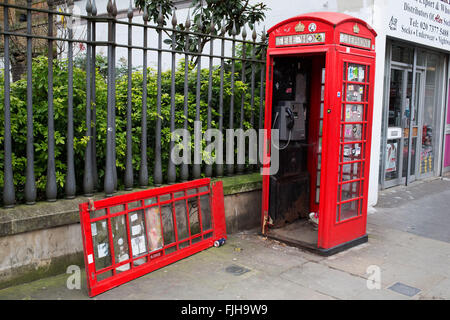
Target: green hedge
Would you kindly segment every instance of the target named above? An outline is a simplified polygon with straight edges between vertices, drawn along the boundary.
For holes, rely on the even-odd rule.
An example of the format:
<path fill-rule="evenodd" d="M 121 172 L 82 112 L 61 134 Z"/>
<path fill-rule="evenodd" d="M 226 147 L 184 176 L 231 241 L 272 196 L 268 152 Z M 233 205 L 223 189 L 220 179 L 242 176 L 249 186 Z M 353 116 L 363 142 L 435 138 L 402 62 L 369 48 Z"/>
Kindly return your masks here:
<path fill-rule="evenodd" d="M 45 199 L 47 156 L 47 117 L 48 65 L 46 57 L 39 57 L 33 60 L 33 103 L 34 143 L 35 161 L 34 166 L 39 201 Z M 11 84 L 11 121 L 14 181 L 17 201 L 22 203 L 26 176 L 26 119 L 27 83 L 25 74 L 23 79 Z M 54 100 L 56 177 L 58 186 L 58 197 L 63 197 L 66 169 L 67 104 L 68 94 L 68 74 L 67 61 L 55 59 L 53 80 Z M 77 192 L 82 194 L 82 181 L 84 165 L 84 156 L 87 140 L 85 136 L 86 74 L 81 68 L 75 66 L 73 83 L 74 101 L 74 140 Z M 123 187 L 123 176 L 125 168 L 126 148 L 126 118 L 128 78 L 125 74 L 116 80 L 116 147 L 119 190 Z M 103 190 L 103 181 L 105 160 L 107 83 L 97 69 L 96 82 L 97 133 L 97 163 L 99 178 L 99 190 Z M 140 146 L 143 75 L 141 70 L 132 72 L 132 106 L 133 168 L 136 184 L 140 161 Z M 148 150 L 149 184 L 152 184 L 154 156 L 157 84 L 155 70 L 149 68 L 147 84 L 148 92 Z M 161 109 L 162 129 L 162 153 L 163 177 L 166 178 L 170 138 L 170 98 L 171 70 L 162 73 L 162 105 Z M 184 63 L 179 63 L 176 72 L 176 128 L 183 128 L 184 120 Z M 235 80 L 235 122 L 237 127 L 239 122 L 241 97 L 245 93 L 245 128 L 250 128 L 250 85 Z M 3 186 L 4 133 L 4 70 L 0 70 L 0 185 Z M 195 96 L 197 72 L 191 65 L 188 76 L 189 88 L 189 124 L 192 132 L 196 111 L 196 100 Z M 201 120 L 206 130 L 208 85 L 209 69 L 201 69 Z M 220 69 L 215 67 L 213 71 L 213 127 L 217 127 L 220 83 Z M 230 72 L 226 70 L 224 85 L 224 127 L 227 127 L 230 101 Z M 255 122 L 257 125 L 259 105 L 259 82 L 255 87 Z M 240 75 L 236 73 L 236 79 L 240 79 Z M 239 64 L 235 70 L 240 70 Z"/>

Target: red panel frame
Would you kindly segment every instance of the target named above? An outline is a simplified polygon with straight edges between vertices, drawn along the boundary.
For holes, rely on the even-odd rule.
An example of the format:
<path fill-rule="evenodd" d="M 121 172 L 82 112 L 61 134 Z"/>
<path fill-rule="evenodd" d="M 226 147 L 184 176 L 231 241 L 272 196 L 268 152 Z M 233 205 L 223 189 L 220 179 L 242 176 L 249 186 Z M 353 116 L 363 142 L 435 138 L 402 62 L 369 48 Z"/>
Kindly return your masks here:
<path fill-rule="evenodd" d="M 114 197 L 88 203 L 79 204 L 81 226 L 88 290 L 89 296 L 94 296 L 141 276 L 203 250 L 213 246 L 215 241 L 226 237 L 226 227 L 223 197 L 223 185 L 221 181 L 211 183 L 210 178 L 198 180 L 152 189 Z M 108 237 L 107 248 L 111 261 L 110 266 L 96 270 L 95 265 L 96 261 L 94 247 L 92 224 L 100 221 L 105 221 L 108 228 Z M 116 263 L 114 251 L 115 245 L 112 234 L 111 221 L 116 217 L 126 217 L 126 227 L 128 259 Z M 145 238 L 145 253 L 138 256 L 133 256 L 133 246 L 131 242 L 130 215 L 135 215 L 141 213 L 144 222 Z M 161 229 L 162 246 L 156 250 L 150 251 L 149 244 L 151 237 L 147 229 L 149 216 L 148 214 L 153 207 L 158 209 L 152 212 L 158 212 Z M 184 201 L 189 237 L 182 239 L 178 239 L 178 227 L 176 220 L 175 203 L 182 205 Z M 164 236 L 163 219 L 161 207 L 169 205 L 171 209 L 173 232 L 175 236 L 175 241 L 170 243 L 164 243 Z M 188 199 L 192 200 L 198 207 L 196 215 L 198 219 L 199 233 L 191 234 L 191 226 Z M 204 230 L 204 224 L 202 220 L 202 199 L 208 195 L 211 224 Z M 107 279 L 98 280 L 98 275 L 112 273 Z M 110 209 L 115 207 L 125 209 L 112 214 Z M 161 197 L 170 195 L 170 200 L 161 200 Z M 157 199 L 155 203 L 146 203 L 150 199 Z M 100 216 L 95 216 L 95 212 L 101 212 L 105 212 Z M 134 265 L 138 261 L 146 261 L 139 265 Z M 141 203 L 136 207 L 130 208 L 129 204 L 135 205 Z M 117 269 L 125 266 L 126 271 Z M 176 248 L 174 252 L 165 252 Z M 175 196 L 182 192 L 183 196 Z M 180 245 L 184 245 L 183 249 Z"/>
<path fill-rule="evenodd" d="M 369 182 L 370 156 L 373 114 L 373 92 L 375 69 L 375 31 L 362 20 L 338 13 L 320 12 L 295 17 L 279 23 L 269 30 L 269 46 L 267 54 L 265 127 L 266 131 L 263 158 L 264 169 L 263 184 L 263 197 L 261 222 L 263 235 L 267 232 L 267 225 L 269 205 L 269 181 L 268 170 L 270 166 L 270 158 L 272 111 L 273 63 L 274 57 L 285 56 L 301 56 L 317 54 L 325 55 L 325 81 L 322 150 L 320 201 L 318 208 L 319 214 L 318 248 L 327 250 L 366 235 L 368 186 Z M 364 161 L 364 170 L 361 177 L 364 181 L 361 198 L 361 214 L 356 217 L 341 221 L 336 221 L 336 211 L 339 180 L 339 157 L 341 121 L 341 111 L 344 100 L 343 83 L 343 61 L 348 61 L 369 66 L 371 70 L 367 85 L 368 91 L 368 98 L 366 104 L 367 118 L 363 125 L 366 137 L 363 153 Z M 326 36 L 325 42 L 315 44 L 283 45 L 277 46 L 275 40 L 276 36 L 285 36 L 308 33 L 308 27 L 310 23 L 315 23 L 317 27 L 313 32 L 324 32 Z M 340 44 L 340 32 L 371 40 L 371 48 L 364 48 L 357 45 Z M 294 29 L 300 22 L 305 26 L 304 31 L 298 31 Z M 317 128 L 310 128 L 310 132 L 318 132 Z M 317 209 L 316 205 L 311 209 Z M 311 170 L 312 166 L 307 167 Z"/>

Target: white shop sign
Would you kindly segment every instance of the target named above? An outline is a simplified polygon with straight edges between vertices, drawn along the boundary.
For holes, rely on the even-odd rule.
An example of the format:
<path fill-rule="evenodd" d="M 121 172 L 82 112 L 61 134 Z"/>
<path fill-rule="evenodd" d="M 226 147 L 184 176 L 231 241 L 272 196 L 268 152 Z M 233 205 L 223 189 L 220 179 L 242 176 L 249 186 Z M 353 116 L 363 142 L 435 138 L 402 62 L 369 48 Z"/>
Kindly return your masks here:
<path fill-rule="evenodd" d="M 398 127 L 390 127 L 389 129 L 388 127 L 387 139 L 399 139 L 401 138 L 402 128 Z"/>
<path fill-rule="evenodd" d="M 395 0 L 393 1 L 385 1 L 386 18 L 385 25 L 387 35 L 422 44 L 447 50 L 450 50 L 450 0 Z"/>

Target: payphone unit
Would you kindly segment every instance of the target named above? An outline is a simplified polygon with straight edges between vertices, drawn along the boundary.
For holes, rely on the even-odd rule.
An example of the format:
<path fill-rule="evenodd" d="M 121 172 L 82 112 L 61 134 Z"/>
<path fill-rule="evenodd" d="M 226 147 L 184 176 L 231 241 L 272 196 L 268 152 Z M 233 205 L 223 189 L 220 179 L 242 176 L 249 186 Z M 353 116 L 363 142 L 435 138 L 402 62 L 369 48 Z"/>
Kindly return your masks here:
<path fill-rule="evenodd" d="M 375 40 L 376 34 L 368 24 L 361 20 L 344 14 L 328 12 L 318 12 L 295 17 L 279 23 L 269 30 L 269 47 L 267 53 L 267 72 L 265 126 L 267 143 L 264 144 L 264 166 L 270 166 L 271 151 L 276 148 L 279 153 L 279 169 L 276 174 L 263 176 L 262 233 L 267 236 L 328 255 L 358 244 L 367 241 L 366 227 L 369 166 L 372 122 L 373 86 L 375 70 Z M 271 141 L 271 130 L 279 130 L 279 141 Z M 310 213 L 315 217 L 312 223 Z"/>
<path fill-rule="evenodd" d="M 306 139 L 305 123 L 306 115 L 307 94 L 306 90 L 307 84 L 307 80 L 305 76 L 306 71 L 302 69 L 302 64 L 294 59 L 287 62 L 280 62 L 279 67 L 274 70 L 274 105 L 273 112 L 274 118 L 272 127 L 279 130 L 279 137 L 281 141 L 301 141 Z"/>

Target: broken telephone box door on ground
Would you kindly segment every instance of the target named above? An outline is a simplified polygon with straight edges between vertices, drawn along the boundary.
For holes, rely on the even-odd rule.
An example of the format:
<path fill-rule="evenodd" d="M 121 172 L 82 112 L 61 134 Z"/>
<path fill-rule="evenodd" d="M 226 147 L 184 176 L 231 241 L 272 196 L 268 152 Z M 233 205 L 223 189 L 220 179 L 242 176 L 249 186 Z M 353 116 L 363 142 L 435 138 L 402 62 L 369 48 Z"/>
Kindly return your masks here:
<path fill-rule="evenodd" d="M 91 297 L 191 255 L 214 245 L 216 241 L 223 242 L 226 237 L 226 231 L 223 196 L 223 186 L 221 181 L 211 183 L 210 178 L 198 180 L 152 189 L 80 204 L 80 216 L 88 290 Z"/>

